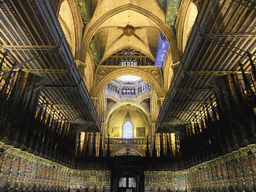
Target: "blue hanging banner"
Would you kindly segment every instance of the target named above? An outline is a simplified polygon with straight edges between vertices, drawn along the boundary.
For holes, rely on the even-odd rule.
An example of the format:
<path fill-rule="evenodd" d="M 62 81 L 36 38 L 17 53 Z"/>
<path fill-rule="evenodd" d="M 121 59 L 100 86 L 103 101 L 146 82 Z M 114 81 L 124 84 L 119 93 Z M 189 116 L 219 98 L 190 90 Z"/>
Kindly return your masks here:
<path fill-rule="evenodd" d="M 157 50 L 156 57 L 155 65 L 160 68 L 162 68 L 166 55 L 167 52 L 169 47 L 169 44 L 165 36 L 161 33 L 160 34 L 158 40 Z"/>

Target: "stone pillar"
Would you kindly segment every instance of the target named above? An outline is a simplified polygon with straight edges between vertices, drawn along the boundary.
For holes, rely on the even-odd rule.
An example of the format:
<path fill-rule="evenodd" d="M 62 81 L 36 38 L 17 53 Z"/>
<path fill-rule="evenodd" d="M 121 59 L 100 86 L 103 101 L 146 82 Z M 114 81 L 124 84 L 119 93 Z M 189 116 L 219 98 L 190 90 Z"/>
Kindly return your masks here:
<path fill-rule="evenodd" d="M 83 62 L 79 60 L 75 60 L 75 63 L 80 75 L 82 76 L 80 77 L 85 77 L 85 70 L 86 66 L 85 62 Z"/>
<path fill-rule="evenodd" d="M 98 108 L 98 97 L 91 97 L 92 100 L 95 108 L 98 113 L 97 106 Z"/>
<path fill-rule="evenodd" d="M 171 143 L 172 151 L 175 152 L 175 133 L 171 133 L 171 138 L 170 136 L 171 140 Z"/>
<path fill-rule="evenodd" d="M 103 122 L 105 121 L 106 104 L 105 98 L 104 94 L 105 96 L 105 91 L 102 91 L 100 94 L 100 95 L 92 97 L 91 98 L 93 102 L 99 117 L 100 121 Z"/>
<path fill-rule="evenodd" d="M 159 97 L 160 105 L 162 107 L 165 97 L 161 97 L 160 99 Z"/>
<path fill-rule="evenodd" d="M 102 138 L 103 148 L 103 152 L 104 154 L 102 155 L 105 155 L 105 145 L 108 143 L 105 143 L 105 138 L 107 138 L 107 132 L 106 127 L 107 129 L 106 124 L 104 121 L 102 124 L 101 122 L 101 130 Z"/>
<path fill-rule="evenodd" d="M 156 142 L 157 154 L 158 158 L 160 155 L 160 144 L 161 140 L 160 142 L 161 136 L 160 138 L 160 133 L 156 133 Z"/>
<path fill-rule="evenodd" d="M 151 112 L 150 110 L 151 118 L 151 122 L 156 122 L 159 112 L 160 106 L 159 108 L 158 102 L 158 98 L 157 94 L 153 89 L 151 93 L 152 94 L 151 101 L 150 106 L 151 104 L 150 108 Z"/>
<path fill-rule="evenodd" d="M 96 149 L 96 156 L 99 157 L 99 153 L 100 143 L 100 137 L 101 139 L 100 134 L 102 133 L 98 132 L 100 133 L 96 133 L 96 142 L 95 143 L 96 147 L 95 145 Z"/>
<path fill-rule="evenodd" d="M 155 133 L 155 123 L 151 123 L 151 130 L 150 135 L 151 139 L 152 139 Z"/>
<path fill-rule="evenodd" d="M 161 155 L 160 154 L 160 134 L 158 133 L 156 133 L 155 127 L 155 123 L 157 119 L 159 112 L 160 108 L 159 103 L 159 99 L 157 94 L 155 90 L 152 90 L 151 93 L 152 94 L 151 99 L 152 97 L 151 101 L 150 106 L 151 122 L 152 128 L 151 132 L 152 136 L 156 135 L 155 136 L 156 141 L 155 145 L 156 143 L 157 156 Z M 153 141 L 153 137 L 152 138 Z"/>

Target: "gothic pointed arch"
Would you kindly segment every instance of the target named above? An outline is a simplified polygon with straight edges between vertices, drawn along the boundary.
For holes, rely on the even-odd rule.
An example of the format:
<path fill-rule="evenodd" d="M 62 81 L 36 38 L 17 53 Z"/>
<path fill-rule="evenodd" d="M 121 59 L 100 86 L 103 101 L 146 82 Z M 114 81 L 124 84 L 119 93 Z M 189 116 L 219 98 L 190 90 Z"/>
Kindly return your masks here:
<path fill-rule="evenodd" d="M 131 105 L 137 107 L 140 111 L 141 109 L 142 114 L 143 112 L 146 117 L 148 122 L 149 120 L 150 122 L 150 116 L 149 111 L 146 111 L 146 109 L 142 107 L 143 106 L 137 103 L 131 102 L 121 102 L 123 103 L 118 103 L 112 106 L 109 110 L 106 115 L 106 120 L 105 120 L 107 123 L 110 116 L 116 109 L 121 108 L 127 105 Z"/>
<path fill-rule="evenodd" d="M 100 67 L 97 71 L 95 77 L 96 78 L 94 83 L 95 83 L 94 95 L 96 96 L 100 94 L 100 93 L 107 85 L 109 83 L 113 80 L 119 77 L 126 75 L 131 75 L 139 77 L 149 83 L 159 96 L 165 95 L 165 94 L 162 90 L 163 83 L 162 79 L 162 74 L 161 70 L 157 67 L 153 66 L 148 66 L 138 67 L 140 66 L 134 67 L 124 67 L 120 66 L 113 69 L 114 68 L 104 67 Z"/>

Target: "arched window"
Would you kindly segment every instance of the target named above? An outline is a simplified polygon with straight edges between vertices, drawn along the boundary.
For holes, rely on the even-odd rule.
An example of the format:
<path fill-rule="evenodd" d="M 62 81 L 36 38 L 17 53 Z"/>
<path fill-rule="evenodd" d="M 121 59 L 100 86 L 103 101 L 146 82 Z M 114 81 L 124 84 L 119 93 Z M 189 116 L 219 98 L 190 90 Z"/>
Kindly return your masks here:
<path fill-rule="evenodd" d="M 123 125 L 122 130 L 123 128 L 123 138 L 133 138 L 134 127 L 133 126 L 132 122 L 130 120 L 126 120 Z"/>

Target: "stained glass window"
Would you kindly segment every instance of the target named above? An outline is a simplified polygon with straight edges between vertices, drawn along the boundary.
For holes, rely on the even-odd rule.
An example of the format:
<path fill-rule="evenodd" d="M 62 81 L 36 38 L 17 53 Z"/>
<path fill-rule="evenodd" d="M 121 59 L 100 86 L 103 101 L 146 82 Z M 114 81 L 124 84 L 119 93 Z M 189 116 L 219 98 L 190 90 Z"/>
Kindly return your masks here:
<path fill-rule="evenodd" d="M 133 138 L 133 132 L 134 128 L 132 122 L 130 120 L 126 120 L 123 125 L 123 138 Z"/>

